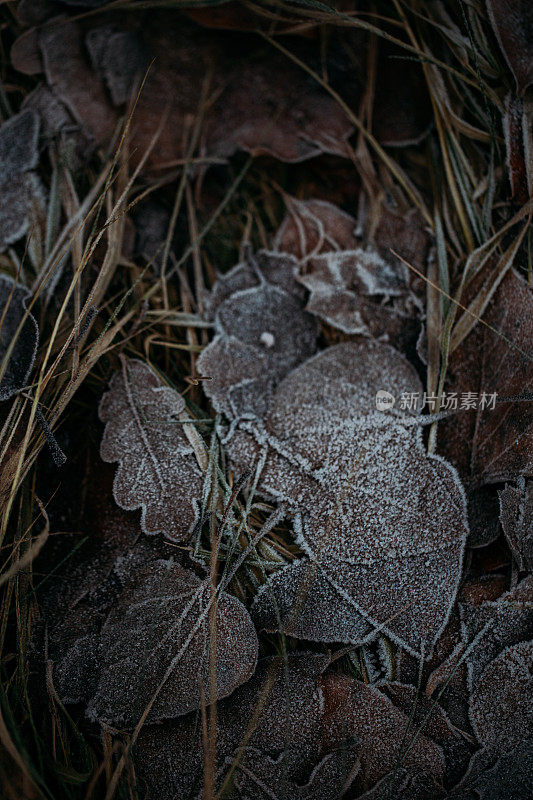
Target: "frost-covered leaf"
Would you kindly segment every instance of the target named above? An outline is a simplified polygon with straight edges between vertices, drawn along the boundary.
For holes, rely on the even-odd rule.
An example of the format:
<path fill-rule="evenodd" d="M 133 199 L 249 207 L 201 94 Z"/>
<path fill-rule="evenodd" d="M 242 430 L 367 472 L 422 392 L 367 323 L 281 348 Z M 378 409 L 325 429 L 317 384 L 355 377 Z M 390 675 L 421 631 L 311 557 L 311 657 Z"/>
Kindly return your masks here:
<path fill-rule="evenodd" d="M 170 561 L 159 560 L 136 576 L 135 583 L 122 594 L 112 608 L 100 634 L 101 659 L 99 684 L 87 710 L 90 716 L 109 723 L 131 725 L 136 723 L 157 691 L 157 696 L 148 716 L 149 721 L 180 716 L 201 707 L 203 697 L 208 703 L 230 694 L 236 687 L 250 678 L 255 669 L 258 645 L 255 631 L 245 607 L 235 598 L 223 593 L 217 602 L 215 641 L 210 642 L 210 625 L 209 606 L 212 594 L 211 584 L 200 580 L 191 572 Z M 216 696 L 210 696 L 211 665 L 210 647 L 216 647 Z"/>
<path fill-rule="evenodd" d="M 477 738 L 482 745 L 502 753 L 508 752 L 521 743 L 525 735 L 532 730 L 533 722 L 533 641 L 519 643 L 505 649 L 484 669 L 477 682 L 471 697 L 470 706 L 471 719 Z"/>
<path fill-rule="evenodd" d="M 326 729 L 329 736 L 339 736 L 342 731 L 354 737 L 359 744 L 358 755 L 361 767 L 361 778 L 364 789 L 370 787 L 401 764 L 410 774 L 431 776 L 435 786 L 441 784 L 444 776 L 444 758 L 441 748 L 423 731 L 416 738 L 408 733 L 409 717 L 378 689 L 355 681 L 343 676 L 325 676 L 322 684 L 325 700 Z"/>
<path fill-rule="evenodd" d="M 298 542 L 318 570 L 307 592 L 306 603 L 318 608 L 328 602 L 332 591 L 342 599 L 331 607 L 329 641 L 358 641 L 365 627 L 359 617 L 382 629 L 413 652 L 428 655 L 445 625 L 457 590 L 467 529 L 464 494 L 454 470 L 441 459 L 426 456 L 417 426 L 409 423 L 410 411 L 393 410 L 385 414 L 374 411 L 376 392 L 386 383 L 397 395 L 420 391 L 417 373 L 400 354 L 387 345 L 367 340 L 332 347 L 297 368 L 278 386 L 264 425 L 244 421 L 232 431 L 225 448 L 239 471 L 256 464 L 266 453 L 258 490 L 269 497 L 286 501 L 294 514 Z M 271 586 L 263 586 L 254 603 L 254 612 L 266 627 L 276 626 L 276 606 L 288 609 L 295 592 L 294 565 L 277 573 Z M 324 627 L 305 611 L 296 623 L 294 607 L 282 621 L 282 628 L 297 629 L 302 637 L 316 640 Z M 346 603 L 352 606 L 353 619 L 346 623 Z M 309 598 L 310 589 L 320 597 Z"/>
<path fill-rule="evenodd" d="M 158 376 L 145 364 L 136 360 L 123 360 L 122 367 L 112 378 L 109 391 L 103 396 L 99 409 L 100 419 L 107 424 L 101 444 L 101 457 L 106 462 L 119 462 L 113 489 L 115 499 L 119 506 L 127 510 L 142 509 L 141 523 L 144 533 L 162 533 L 173 541 L 185 541 L 192 530 L 198 517 L 198 503 L 202 493 L 203 478 L 192 447 L 184 431 L 184 423 L 190 422 L 186 414 L 184 400 L 176 391 L 164 385 Z"/>
<path fill-rule="evenodd" d="M 518 481 L 516 486 L 508 485 L 498 493 L 500 504 L 500 519 L 503 530 L 520 570 L 530 569 L 533 565 L 533 480 L 526 481 L 522 476 Z"/>
<path fill-rule="evenodd" d="M 527 399 L 532 390 L 531 343 L 533 339 L 533 293 L 523 278 L 511 269 L 499 286 L 483 318 L 490 326 L 478 324 L 461 345 L 454 351 L 450 364 L 450 382 L 445 391 L 452 393 L 472 392 L 489 396 L 496 393 L 497 401 L 496 406 L 482 409 L 479 402 L 476 411 L 456 415 L 439 426 L 439 451 L 456 466 L 465 482 L 474 486 L 505 480 L 514 480 L 521 474 L 530 474 L 533 470 L 533 403 Z"/>
<path fill-rule="evenodd" d="M 487 0 L 489 15 L 500 46 L 516 81 L 518 92 L 523 93 L 533 81 L 533 38 L 531 34 L 533 27 L 533 8 L 529 0 Z"/>
<path fill-rule="evenodd" d="M 468 770 L 456 790 L 449 795 L 450 800 L 530 800 L 533 793 L 533 739 L 525 734 L 525 738 L 513 749 L 503 754 L 484 748 L 476 752 L 472 758 Z"/>
<path fill-rule="evenodd" d="M 39 117 L 34 111 L 24 110 L 3 123 L 0 129 L 0 252 L 8 245 L 16 241 L 26 233 L 32 219 L 36 218 L 43 202 L 43 191 L 37 176 L 31 171 L 36 167 L 38 160 L 37 144 L 39 131 Z"/>
<path fill-rule="evenodd" d="M 9 347 L 14 344 L 2 374 L 0 382 L 0 401 L 7 400 L 25 386 L 31 370 L 37 349 L 39 334 L 38 326 L 35 319 L 31 313 L 27 315 L 18 335 L 17 331 L 26 313 L 26 302 L 31 292 L 16 283 L 6 275 L 0 275 L 0 366 L 7 355 Z"/>
<path fill-rule="evenodd" d="M 328 704 L 322 688 L 322 674 L 329 662 L 326 657 L 309 653 L 296 653 L 284 658 L 268 658 L 260 661 L 253 678 L 217 706 L 217 775 L 220 786 L 233 764 L 237 793 L 229 796 L 237 798 L 295 797 L 307 800 L 340 797 L 340 789 L 357 774 L 357 750 L 346 731 L 328 731 Z M 195 714 L 161 726 L 145 727 L 137 742 L 136 771 L 147 787 L 149 800 L 173 800 L 177 797 L 202 797 L 202 779 L 203 769 L 201 727 Z M 339 789 L 338 794 L 333 794 L 333 787 Z"/>
<path fill-rule="evenodd" d="M 529 575 L 516 588 L 503 595 L 495 601 L 485 601 L 478 605 L 460 603 L 460 609 L 463 628 L 463 637 L 466 644 L 472 643 L 477 637 L 481 637 L 467 658 L 469 673 L 469 679 L 471 690 L 475 689 L 480 676 L 489 663 L 505 648 L 529 638 L 533 624 L 533 578 Z"/>
<path fill-rule="evenodd" d="M 208 316 L 214 317 L 216 337 L 202 353 L 197 363 L 199 373 L 212 379 L 204 383 L 204 389 L 216 409 L 230 417 L 264 414 L 275 386 L 291 369 L 314 352 L 318 333 L 316 323 L 310 315 L 304 312 L 293 275 L 295 261 L 289 256 L 262 252 L 252 262 L 238 265 L 215 285 L 208 307 Z"/>
<path fill-rule="evenodd" d="M 307 310 L 345 333 L 352 334 L 388 334 L 387 325 L 393 328 L 396 316 L 400 325 L 400 315 L 392 309 L 385 309 L 368 300 L 372 295 L 395 296 L 405 294 L 407 290 L 407 278 L 403 264 L 398 261 L 396 269 L 381 258 L 376 251 L 359 248 L 355 250 L 331 253 L 311 258 L 300 272 L 299 279 L 310 293 Z"/>

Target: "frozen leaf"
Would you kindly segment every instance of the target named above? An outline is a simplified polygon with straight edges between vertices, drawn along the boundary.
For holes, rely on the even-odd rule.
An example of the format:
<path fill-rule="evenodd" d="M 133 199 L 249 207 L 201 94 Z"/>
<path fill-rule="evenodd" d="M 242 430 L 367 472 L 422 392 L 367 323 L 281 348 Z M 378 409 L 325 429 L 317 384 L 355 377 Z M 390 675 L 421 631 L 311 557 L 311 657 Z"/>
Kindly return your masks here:
<path fill-rule="evenodd" d="M 137 360 L 123 361 L 122 368 L 112 378 L 109 391 L 103 396 L 99 410 L 100 418 L 106 425 L 101 445 L 101 457 L 106 462 L 120 462 L 112 491 L 119 506 L 127 510 L 142 509 L 141 525 L 144 533 L 162 533 L 174 541 L 183 541 L 188 538 L 198 518 L 198 503 L 202 493 L 203 478 L 192 447 L 184 431 L 184 424 L 190 423 L 186 413 L 184 400 L 176 391 L 166 386 L 148 366 Z"/>
<path fill-rule="evenodd" d="M 475 486 L 505 480 L 514 480 L 521 474 L 529 474 L 533 469 L 533 403 L 528 399 L 532 389 L 531 343 L 533 339 L 533 295 L 525 280 L 511 269 L 501 283 L 483 318 L 492 328 L 478 324 L 461 345 L 454 351 L 450 364 L 451 379 L 446 392 L 457 392 L 460 399 L 463 392 L 485 393 L 487 398 L 496 394 L 496 406 L 482 409 L 479 401 L 476 411 L 463 412 L 439 425 L 439 451 L 455 464 L 466 483 Z"/>
<path fill-rule="evenodd" d="M 304 201 L 293 198 L 287 198 L 287 213 L 274 239 L 274 250 L 292 254 L 299 260 L 304 260 L 313 255 L 334 251 L 354 250 L 358 244 L 355 234 L 356 222 L 353 217 L 331 203 L 317 199 Z"/>
<path fill-rule="evenodd" d="M 372 626 L 361 615 L 356 613 L 349 601 L 345 600 L 329 582 L 318 565 L 304 558 L 270 576 L 267 589 L 262 590 L 253 605 L 252 616 L 257 628 L 273 631 L 278 630 L 278 614 L 285 634 L 298 638 L 321 642 L 330 640 L 333 630 L 339 641 L 352 643 L 364 641 L 372 631 Z"/>
<path fill-rule="evenodd" d="M 314 352 L 318 333 L 316 324 L 312 317 L 304 312 L 300 299 L 289 291 L 295 283 L 292 274 L 294 263 L 290 256 L 262 252 L 254 265 L 239 265 L 215 285 L 209 304 L 208 316 L 214 317 L 216 337 L 202 353 L 197 363 L 199 373 L 212 379 L 204 383 L 204 389 L 216 409 L 230 417 L 264 414 L 275 386 L 291 369 Z"/>
<path fill-rule="evenodd" d="M 131 725 L 135 724 L 153 697 L 157 695 L 148 717 L 149 721 L 176 717 L 201 707 L 203 697 L 208 703 L 230 694 L 236 687 L 250 678 L 255 669 L 258 645 L 255 631 L 245 607 L 235 598 L 223 593 L 217 602 L 215 640 L 211 642 L 209 606 L 212 594 L 210 582 L 202 582 L 191 572 L 170 561 L 159 560 L 136 576 L 134 585 L 124 591 L 113 606 L 100 634 L 102 657 L 98 687 L 88 707 L 89 716 L 109 723 Z M 210 695 L 211 665 L 210 647 L 216 647 L 216 695 Z"/>
<path fill-rule="evenodd" d="M 531 569 L 533 562 L 533 480 L 526 481 L 522 476 L 518 481 L 516 486 L 508 485 L 499 492 L 500 510 L 500 519 L 504 533 L 520 570 Z"/>
<path fill-rule="evenodd" d="M 533 641 L 516 644 L 503 650 L 484 670 L 477 682 L 471 697 L 470 708 L 471 719 L 477 738 L 483 746 L 494 749 L 501 753 L 508 752 L 522 742 L 525 733 L 532 730 L 533 720 Z"/>
<path fill-rule="evenodd" d="M 219 703 L 217 709 L 217 773 L 221 784 L 233 764 L 238 798 L 279 797 L 296 797 L 306 800 L 340 796 L 340 788 L 335 795 L 332 790 L 350 782 L 357 772 L 356 749 L 345 731 L 328 733 L 328 705 L 322 687 L 322 674 L 328 663 L 327 658 L 309 653 L 296 653 L 284 658 L 270 658 L 260 661 L 254 676 L 249 682 L 235 691 L 230 699 Z M 144 728 L 138 739 L 136 769 L 141 779 L 147 783 L 149 799 L 173 800 L 177 797 L 202 797 L 202 756 L 201 729 L 196 718 L 190 716 L 162 726 Z"/>
<path fill-rule="evenodd" d="M 352 736 L 359 744 L 358 755 L 361 767 L 361 780 L 364 788 L 369 788 L 400 765 L 412 775 L 424 774 L 431 777 L 435 785 L 441 784 L 444 776 L 444 758 L 441 749 L 423 731 L 415 738 L 413 734 L 409 736 L 409 716 L 403 713 L 378 689 L 355 681 L 343 676 L 325 676 L 322 683 L 325 700 L 326 729 L 329 736 L 337 737 L 343 732 Z"/>
<path fill-rule="evenodd" d="M 36 321 L 32 314 L 28 314 L 18 334 L 17 331 L 26 313 L 26 305 L 30 292 L 5 275 L 0 275 L 0 364 L 2 364 L 7 355 L 9 347 L 14 343 L 13 348 L 9 356 L 0 381 L 0 402 L 10 398 L 26 385 L 33 364 L 37 349 L 39 332 Z"/>
<path fill-rule="evenodd" d="M 506 160 L 512 197 L 516 204 L 525 204 L 530 198 L 530 182 L 533 176 L 528 175 L 529 146 L 528 133 L 530 127 L 531 103 L 509 93 L 505 99 L 505 109 L 502 121 L 505 139 L 506 151 Z"/>
<path fill-rule="evenodd" d="M 403 712 L 411 721 L 411 734 L 408 739 L 412 738 L 418 730 L 441 748 L 443 753 L 446 767 L 445 778 L 446 785 L 454 785 L 463 774 L 470 758 L 470 751 L 464 739 L 451 723 L 442 707 L 433 699 L 418 691 L 414 686 L 402 684 L 398 682 L 384 683 L 380 688 L 391 700 L 397 708 Z"/>
<path fill-rule="evenodd" d="M 293 800 L 339 800 L 344 794 L 356 772 L 354 751 L 349 748 L 343 748 L 327 755 L 316 765 L 305 783 L 297 783 L 287 778 L 286 769 L 282 758 L 276 760 L 261 752 L 248 749 L 245 753 L 246 763 L 239 763 L 234 781 L 239 800 L 257 800 L 264 797 L 273 800 L 280 800 L 287 797 L 287 790 Z"/>
<path fill-rule="evenodd" d="M 38 137 L 38 120 L 35 114 L 25 111 L 12 117 L 3 124 L 0 129 L 0 173 L 2 181 L 17 177 L 21 173 L 31 170 L 37 165 L 38 159 L 37 141 Z"/>
<path fill-rule="evenodd" d="M 374 251 L 360 249 L 330 253 L 310 259 L 300 273 L 299 280 L 310 292 L 307 310 L 345 333 L 352 334 L 381 335 L 390 333 L 387 328 L 394 328 L 395 316 L 402 325 L 401 315 L 391 309 L 385 308 L 369 300 L 369 296 L 380 295 L 388 297 L 401 295 L 407 292 L 405 269 L 401 263 L 397 269 L 393 268 Z"/>
<path fill-rule="evenodd" d="M 477 637 L 481 637 L 468 657 L 469 680 L 471 689 L 475 689 L 480 676 L 489 663 L 505 648 L 529 638 L 533 622 L 533 577 L 526 578 L 514 589 L 503 595 L 495 601 L 485 601 L 478 605 L 460 603 L 464 642 L 468 644 L 472 643 Z"/>
<path fill-rule="evenodd" d="M 0 251 L 23 236 L 27 231 L 31 221 L 36 217 L 41 208 L 43 200 L 43 190 L 37 177 L 32 171 L 38 163 L 38 150 L 39 118 L 33 111 L 24 110 L 3 123 L 0 129 Z"/>
<path fill-rule="evenodd" d="M 525 739 L 509 752 L 501 754 L 485 748 L 476 752 L 472 758 L 468 769 L 463 779 L 457 788 L 450 796 L 450 800 L 530 800 L 533 793 L 533 741 L 527 734 Z"/>
<path fill-rule="evenodd" d="M 330 600 L 331 590 L 342 599 L 331 607 L 329 641 L 353 641 L 348 631 L 364 631 L 359 616 L 385 631 L 415 654 L 424 649 L 426 658 L 446 623 L 459 581 L 466 530 L 464 494 L 454 470 L 441 459 L 426 456 L 417 426 L 408 423 L 409 411 L 393 410 L 385 414 L 374 411 L 376 392 L 386 383 L 397 395 L 420 391 L 417 373 L 401 355 L 385 344 L 366 340 L 332 347 L 306 362 L 283 380 L 275 393 L 264 425 L 243 421 L 231 433 L 225 447 L 236 468 L 242 471 L 266 456 L 258 488 L 266 496 L 286 501 L 295 515 L 294 526 L 300 546 L 315 565 L 316 578 L 307 589 L 306 603 L 318 608 Z M 295 594 L 294 565 L 276 574 L 273 583 L 260 589 L 253 610 L 268 628 L 277 624 L 276 605 L 287 610 Z M 304 611 L 304 617 L 296 621 L 292 612 L 281 623 L 293 631 L 295 624 L 302 638 L 316 639 L 323 626 Z M 354 619 L 346 623 L 346 603 L 352 606 Z"/>
<path fill-rule="evenodd" d="M 533 83 L 533 39 L 531 35 L 533 28 L 533 8 L 529 0 L 487 0 L 487 6 L 492 24 L 501 48 L 516 81 L 518 91 L 521 95 Z"/>

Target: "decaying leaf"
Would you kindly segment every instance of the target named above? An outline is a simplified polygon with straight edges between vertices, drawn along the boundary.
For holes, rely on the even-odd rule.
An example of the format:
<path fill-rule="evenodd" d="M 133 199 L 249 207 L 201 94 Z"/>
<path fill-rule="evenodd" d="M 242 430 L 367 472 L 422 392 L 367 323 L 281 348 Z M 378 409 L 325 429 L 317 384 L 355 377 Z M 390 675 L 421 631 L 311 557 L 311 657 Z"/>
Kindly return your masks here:
<path fill-rule="evenodd" d="M 213 318 L 217 335 L 202 353 L 197 363 L 199 373 L 212 379 L 203 383 L 205 391 L 216 409 L 230 417 L 245 415 L 260 416 L 264 414 L 275 386 L 291 369 L 314 352 L 318 333 L 316 322 L 304 310 L 293 275 L 295 263 L 291 256 L 280 254 L 271 254 L 263 251 L 243 264 L 239 264 L 216 284 L 210 299 L 208 315 Z"/>
<path fill-rule="evenodd" d="M 439 450 L 456 466 L 467 485 L 477 486 L 502 480 L 514 480 L 523 474 L 529 475 L 533 470 L 533 404 L 531 400 L 532 383 L 533 295 L 525 280 L 512 269 L 502 281 L 483 319 L 492 327 L 479 324 L 453 354 L 450 365 L 451 380 L 445 391 L 457 393 L 460 400 L 462 392 L 485 393 L 486 400 L 484 410 L 478 402 L 476 411 L 463 412 L 443 422 L 439 429 Z M 496 403 L 488 403 L 488 399 L 495 394 Z"/>
<path fill-rule="evenodd" d="M 147 168 L 156 169 L 186 156 L 183 122 L 206 110 L 198 106 L 204 88 L 210 101 L 204 121 L 205 154 L 219 158 L 227 158 L 240 148 L 255 154 L 269 153 L 285 161 L 300 161 L 324 152 L 346 155 L 346 140 L 353 131 L 353 126 L 337 103 L 309 76 L 280 53 L 265 44 L 263 53 L 250 53 L 246 36 L 234 41 L 231 51 L 217 33 L 192 27 L 180 16 L 162 12 L 140 19 L 138 14 L 124 19 L 124 24 L 104 28 L 63 17 L 48 21 L 37 35 L 47 82 L 96 145 L 109 146 L 118 122 L 115 106 L 130 98 L 138 78 L 144 78 L 146 64 L 153 62 L 147 75 L 144 90 L 138 100 L 131 132 L 132 158 L 139 160 L 148 148 L 162 121 L 157 144 L 147 161 Z M 37 59 L 20 59 L 21 45 L 14 44 L 15 65 L 27 72 L 38 67 Z M 93 68 L 87 64 L 84 50 L 86 45 L 92 57 Z"/>
<path fill-rule="evenodd" d="M 210 643 L 210 627 L 209 606 L 212 590 L 209 582 L 202 582 L 191 572 L 172 562 L 159 560 L 136 575 L 134 583 L 118 598 L 102 628 L 100 636 L 100 676 L 97 688 L 88 708 L 89 716 L 108 723 L 134 725 L 155 695 L 155 700 L 148 716 L 149 721 L 180 716 L 201 707 L 203 699 L 208 703 L 230 694 L 236 687 L 250 678 L 254 671 L 257 657 L 257 636 L 246 609 L 236 598 L 223 593 L 217 603 L 215 640 Z M 215 698 L 210 694 L 210 646 L 216 649 L 216 669 Z"/>
<path fill-rule="evenodd" d="M 385 631 L 412 652 L 428 656 L 446 621 L 457 590 L 467 529 L 464 494 L 454 470 L 441 459 L 426 456 L 416 422 L 408 411 L 394 410 L 386 414 L 373 411 L 376 394 L 385 382 L 398 395 L 420 391 L 418 375 L 405 359 L 391 347 L 374 341 L 365 340 L 329 348 L 290 373 L 278 386 L 264 423 L 243 421 L 229 434 L 225 447 L 236 469 L 240 471 L 264 460 L 258 488 L 265 496 L 286 501 L 295 517 L 294 525 L 298 540 L 317 575 L 307 582 L 304 568 L 292 566 L 276 574 L 273 584 L 263 586 L 255 601 L 254 612 L 267 628 L 277 628 L 277 607 L 292 609 L 282 620 L 283 630 L 298 630 L 303 639 L 321 639 L 323 625 L 304 610 L 303 617 L 295 622 L 300 606 L 322 607 L 329 600 L 332 591 L 342 599 L 331 607 L 329 641 L 356 641 L 365 627 L 360 618 Z M 285 594 L 302 597 L 295 608 L 288 603 Z M 345 623 L 346 603 L 352 606 L 353 622 Z M 295 568 L 303 584 L 295 591 Z M 320 593 L 316 600 L 307 600 L 306 592 Z"/>
<path fill-rule="evenodd" d="M 528 0 L 487 0 L 487 6 L 492 24 L 502 50 L 516 81 L 518 92 L 523 94 L 533 81 L 533 40 L 531 34 L 533 27 L 533 9 Z"/>
<path fill-rule="evenodd" d="M 0 275 L 0 366 L 2 370 L 0 382 L 0 402 L 10 398 L 26 385 L 33 364 L 37 349 L 39 334 L 37 323 L 32 314 L 26 312 L 26 302 L 31 292 L 16 283 L 6 275 Z M 11 353 L 7 353 L 11 345 Z M 7 363 L 2 364 L 7 357 Z M 22 327 L 17 331 L 22 322 Z"/>
<path fill-rule="evenodd" d="M 359 243 L 355 235 L 356 221 L 353 217 L 331 203 L 315 199 L 303 201 L 287 197 L 287 213 L 274 238 L 274 250 L 292 254 L 300 261 L 322 253 L 355 249 Z"/>
<path fill-rule="evenodd" d="M 533 565 L 533 480 L 526 481 L 522 476 L 518 481 L 516 486 L 508 485 L 499 492 L 500 510 L 500 519 L 504 533 L 520 570 L 531 569 Z"/>
<path fill-rule="evenodd" d="M 184 427 L 191 422 L 186 413 L 184 400 L 176 391 L 164 385 L 160 378 L 145 364 L 136 360 L 123 360 L 122 367 L 112 378 L 109 391 L 103 396 L 99 409 L 100 419 L 107 424 L 101 446 L 101 457 L 106 462 L 120 462 L 112 491 L 119 506 L 127 510 L 142 509 L 141 524 L 143 531 L 150 534 L 161 533 L 173 541 L 185 541 L 190 534 L 198 517 L 198 503 L 202 493 L 203 477 Z"/>
<path fill-rule="evenodd" d="M 3 123 L 0 129 L 0 252 L 27 233 L 31 220 L 35 219 L 43 201 L 43 191 L 37 176 L 31 171 L 36 167 L 38 160 L 37 144 L 39 131 L 39 116 L 30 110 L 24 110 Z"/>

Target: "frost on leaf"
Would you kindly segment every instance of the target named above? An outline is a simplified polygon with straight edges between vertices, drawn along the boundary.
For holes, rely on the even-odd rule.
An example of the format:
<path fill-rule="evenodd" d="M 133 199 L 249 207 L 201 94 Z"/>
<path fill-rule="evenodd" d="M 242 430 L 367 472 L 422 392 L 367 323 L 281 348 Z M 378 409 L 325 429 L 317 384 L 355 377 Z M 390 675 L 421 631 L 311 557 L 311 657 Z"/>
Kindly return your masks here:
<path fill-rule="evenodd" d="M 487 5 L 491 22 L 504 55 L 515 78 L 518 91 L 521 95 L 533 82 L 533 41 L 531 35 L 533 27 L 533 8 L 529 0 L 487 0 Z"/>
<path fill-rule="evenodd" d="M 531 569 L 533 565 L 533 480 L 526 481 L 522 476 L 518 481 L 516 486 L 508 485 L 499 492 L 500 510 L 500 519 L 505 536 L 520 570 Z"/>
<path fill-rule="evenodd" d="M 217 783 L 220 788 L 231 769 L 237 793 L 229 796 L 244 799 L 294 797 L 303 800 L 326 800 L 340 797 L 344 784 L 348 785 L 357 773 L 357 746 L 346 731 L 328 731 L 327 702 L 322 687 L 322 674 L 329 662 L 326 657 L 309 653 L 295 653 L 286 658 L 267 658 L 259 662 L 255 675 L 248 683 L 236 690 L 228 700 L 219 703 L 217 709 Z M 136 756 L 136 773 L 146 783 L 150 800 L 173 800 L 177 797 L 202 797 L 202 776 L 203 768 L 201 726 L 195 714 L 162 726 L 146 726 L 139 735 Z"/>
<path fill-rule="evenodd" d="M 515 480 L 522 474 L 528 475 L 533 469 L 533 402 L 526 400 L 531 391 L 531 343 L 533 339 L 533 293 L 523 278 L 511 269 L 501 283 L 483 318 L 492 328 L 478 324 L 453 354 L 450 363 L 451 380 L 446 392 L 473 392 L 498 395 L 495 407 L 481 409 L 479 402 L 476 411 L 459 414 L 439 425 L 439 449 L 458 469 L 465 482 L 477 486 L 502 480 Z M 516 346 L 510 347 L 509 340 Z"/>
<path fill-rule="evenodd" d="M 255 630 L 245 608 L 237 599 L 223 593 L 216 607 L 215 641 L 210 640 L 210 606 L 212 591 L 210 583 L 201 581 L 191 572 L 170 561 L 159 560 L 136 576 L 134 584 L 121 595 L 111 610 L 100 634 L 102 659 L 98 687 L 88 709 L 89 716 L 108 723 L 131 725 L 136 723 L 151 700 L 156 697 L 148 716 L 148 721 L 177 717 L 202 706 L 202 698 L 208 703 L 230 694 L 236 687 L 250 678 L 255 669 L 258 645 Z M 216 650 L 216 695 L 210 696 L 211 666 L 210 647 Z"/>
<path fill-rule="evenodd" d="M 176 391 L 166 386 L 149 367 L 137 360 L 124 360 L 121 368 L 112 378 L 109 391 L 103 396 L 99 410 L 100 418 L 106 425 L 101 445 L 101 457 L 106 462 L 120 462 L 112 491 L 119 506 L 127 510 L 142 509 L 141 524 L 143 531 L 150 534 L 161 533 L 174 541 L 185 541 L 195 525 L 198 515 L 197 505 L 202 492 L 203 478 L 192 447 L 184 431 L 183 423 L 188 424 L 184 400 Z"/>
<path fill-rule="evenodd" d="M 331 253 L 311 258 L 300 272 L 299 280 L 310 292 L 307 310 L 347 334 L 364 334 L 368 335 L 395 334 L 402 323 L 399 313 L 370 301 L 369 297 L 379 295 L 387 297 L 405 294 L 407 290 L 407 279 L 404 266 L 399 262 L 397 268 L 382 259 L 376 251 L 359 248 L 355 250 Z"/>
<path fill-rule="evenodd" d="M 516 588 L 508 592 L 495 601 L 485 601 L 478 605 L 460 603 L 460 608 L 463 630 L 463 637 L 466 644 L 476 643 L 467 659 L 470 686 L 472 690 L 476 687 L 479 678 L 485 668 L 504 648 L 529 638 L 533 624 L 533 577 L 529 576 L 520 582 Z"/>
<path fill-rule="evenodd" d="M 359 641 L 365 629 L 361 616 L 373 627 L 381 627 L 414 654 L 424 651 L 426 658 L 445 625 L 455 597 L 467 529 L 464 494 L 454 470 L 440 458 L 427 457 L 411 412 L 393 409 L 387 414 L 374 411 L 376 391 L 387 381 L 397 394 L 420 391 L 417 373 L 400 354 L 387 345 L 367 340 L 332 347 L 306 362 L 283 380 L 276 391 L 264 424 L 242 421 L 225 443 L 231 461 L 240 471 L 257 463 L 266 454 L 258 488 L 265 496 L 286 501 L 295 517 L 294 530 L 316 576 L 307 582 L 304 567 L 291 566 L 277 573 L 272 584 L 261 587 L 252 609 L 265 627 L 277 626 L 276 606 L 289 611 L 282 621 L 283 630 L 298 630 L 303 639 L 323 639 L 323 626 L 304 609 L 330 603 L 331 627 L 326 641 Z M 296 597 L 304 610 L 301 619 L 290 601 Z M 347 603 L 352 608 L 353 620 L 346 623 Z M 303 586 L 295 589 L 295 569 Z M 339 600 L 331 605 L 332 592 Z"/>
<path fill-rule="evenodd" d="M 35 318 L 30 314 L 26 314 L 26 303 L 30 293 L 27 289 L 15 283 L 12 279 L 5 275 L 0 275 L 0 366 L 8 354 L 8 348 L 13 345 L 11 352 L 3 369 L 0 381 L 0 401 L 7 400 L 25 386 L 34 361 L 38 343 L 39 332 Z M 17 336 L 17 330 L 26 315 L 26 318 Z"/>
<path fill-rule="evenodd" d="M 197 364 L 199 374 L 212 378 L 204 383 L 204 389 L 216 409 L 230 417 L 245 415 L 260 416 L 265 413 L 275 385 L 294 367 L 314 352 L 318 333 L 316 323 L 310 315 L 304 312 L 293 275 L 295 263 L 290 256 L 261 252 L 247 263 L 238 265 L 216 284 L 209 302 L 208 316 L 214 317 L 216 337 L 201 354 Z"/>
<path fill-rule="evenodd" d="M 485 669 L 477 682 L 471 697 L 470 706 L 471 719 L 477 738 L 482 745 L 502 753 L 508 752 L 521 743 L 526 733 L 532 730 L 533 722 L 533 641 L 524 641 L 503 650 Z"/>
<path fill-rule="evenodd" d="M 412 776 L 421 775 L 430 776 L 435 786 L 442 784 L 445 765 L 442 750 L 424 729 L 416 739 L 409 735 L 409 715 L 404 713 L 386 696 L 378 689 L 339 675 L 330 675 L 323 678 L 322 689 L 325 699 L 325 729 L 328 736 L 337 737 L 343 732 L 353 737 L 358 744 L 358 756 L 361 767 L 362 788 L 368 789 L 379 780 L 393 771 L 400 763 Z"/>
<path fill-rule="evenodd" d="M 39 130 L 39 118 L 33 111 L 24 110 L 3 123 L 0 129 L 0 251 L 23 236 L 29 228 L 31 221 L 35 219 L 42 206 L 43 192 L 40 182 L 33 171 L 38 161 L 37 143 Z"/>

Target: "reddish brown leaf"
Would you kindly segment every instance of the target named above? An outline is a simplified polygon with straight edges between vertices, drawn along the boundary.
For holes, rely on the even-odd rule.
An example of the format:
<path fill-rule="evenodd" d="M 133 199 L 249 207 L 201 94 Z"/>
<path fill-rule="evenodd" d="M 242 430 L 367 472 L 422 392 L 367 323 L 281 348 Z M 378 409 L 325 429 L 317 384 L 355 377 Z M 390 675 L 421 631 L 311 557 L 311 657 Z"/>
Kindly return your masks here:
<path fill-rule="evenodd" d="M 458 393 L 460 402 L 462 392 L 497 394 L 498 401 L 494 409 L 486 408 L 482 410 L 479 401 L 477 411 L 462 411 L 451 420 L 443 422 L 440 438 L 440 450 L 459 470 L 464 480 L 469 484 L 475 486 L 502 480 L 512 480 L 520 475 L 533 472 L 533 405 L 531 398 L 533 392 L 531 343 L 533 339 L 533 294 L 523 278 L 512 269 L 503 280 L 483 318 L 495 331 L 480 323 L 454 353 L 450 365 L 450 379 L 445 391 Z"/>
<path fill-rule="evenodd" d="M 516 81 L 518 91 L 521 95 L 533 81 L 533 7 L 529 0 L 487 0 L 489 15 L 500 46 Z"/>

